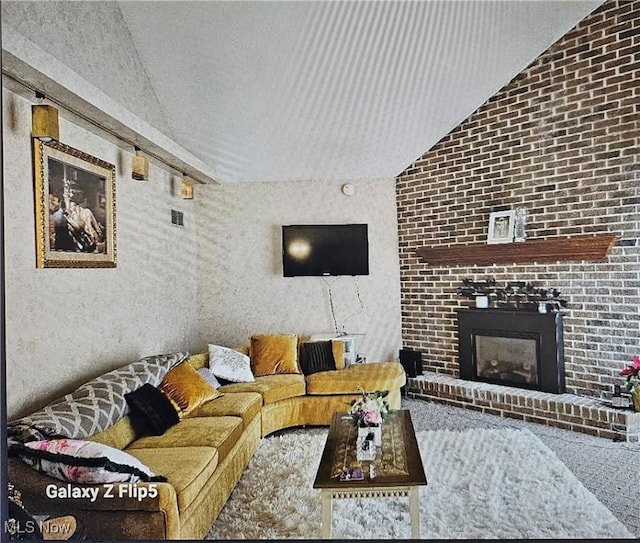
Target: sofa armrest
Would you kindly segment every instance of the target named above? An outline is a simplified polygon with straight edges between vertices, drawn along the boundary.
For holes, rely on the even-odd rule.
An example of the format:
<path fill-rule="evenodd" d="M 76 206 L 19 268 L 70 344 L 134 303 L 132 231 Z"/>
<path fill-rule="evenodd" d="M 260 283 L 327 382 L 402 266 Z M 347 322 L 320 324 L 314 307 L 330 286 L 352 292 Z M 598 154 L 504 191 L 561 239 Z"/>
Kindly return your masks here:
<path fill-rule="evenodd" d="M 138 539 L 172 539 L 180 537 L 180 526 L 176 493 L 173 487 L 167 483 L 153 482 L 98 484 L 82 484 L 68 483 L 48 476 L 37 471 L 16 458 L 8 458 L 9 480 L 15 484 L 16 488 L 22 495 L 23 504 L 29 513 L 37 515 L 72 514 L 84 522 L 88 537 Z M 70 491 L 76 495 L 69 496 Z"/>

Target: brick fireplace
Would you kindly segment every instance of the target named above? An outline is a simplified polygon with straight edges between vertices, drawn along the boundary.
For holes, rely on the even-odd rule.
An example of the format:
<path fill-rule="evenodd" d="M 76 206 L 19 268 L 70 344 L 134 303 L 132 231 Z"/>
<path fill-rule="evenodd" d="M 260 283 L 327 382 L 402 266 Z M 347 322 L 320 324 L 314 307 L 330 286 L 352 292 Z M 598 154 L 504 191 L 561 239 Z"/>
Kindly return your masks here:
<path fill-rule="evenodd" d="M 452 131 L 405 170 L 396 180 L 403 347 L 421 352 L 424 376 L 410 379 L 407 389 L 410 395 L 614 438 L 617 428 L 631 440 L 640 435 L 639 414 L 609 408 L 603 403 L 623 380 L 618 374 L 640 351 L 640 220 L 638 96 L 640 76 L 636 51 L 640 34 L 640 6 L 637 2 L 607 1 L 546 51 Z M 556 286 L 569 303 L 564 316 L 564 364 L 565 392 L 560 394 L 460 379 L 456 311 L 472 305 L 456 293 L 464 278 L 482 280 L 489 275 L 503 283 L 519 279 Z M 490 212 L 521 208 L 528 209 L 527 239 L 543 246 L 550 241 L 573 236 L 616 235 L 617 240 L 606 259 L 579 258 L 527 263 L 428 263 L 420 256 L 419 248 L 486 243 Z M 510 244 L 504 244 L 504 254 L 509 254 Z"/>

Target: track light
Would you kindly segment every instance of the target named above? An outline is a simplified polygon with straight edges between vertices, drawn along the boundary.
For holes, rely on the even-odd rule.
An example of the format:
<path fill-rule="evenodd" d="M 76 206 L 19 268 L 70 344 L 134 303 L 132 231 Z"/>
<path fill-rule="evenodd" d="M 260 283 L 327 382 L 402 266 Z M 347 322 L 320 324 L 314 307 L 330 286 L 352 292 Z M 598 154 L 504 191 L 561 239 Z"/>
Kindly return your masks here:
<path fill-rule="evenodd" d="M 32 105 L 32 137 L 38 139 L 43 142 L 59 141 L 59 131 L 58 110 L 54 107 L 50 105 Z"/>
<path fill-rule="evenodd" d="M 140 149 L 136 147 L 134 156 L 132 158 L 132 171 L 131 175 L 133 179 L 138 180 L 144 181 L 148 181 L 149 175 L 149 163 L 148 158 L 141 154 Z"/>
<path fill-rule="evenodd" d="M 181 188 L 181 197 L 184 199 L 194 199 L 193 180 L 183 173 L 183 178 Z"/>

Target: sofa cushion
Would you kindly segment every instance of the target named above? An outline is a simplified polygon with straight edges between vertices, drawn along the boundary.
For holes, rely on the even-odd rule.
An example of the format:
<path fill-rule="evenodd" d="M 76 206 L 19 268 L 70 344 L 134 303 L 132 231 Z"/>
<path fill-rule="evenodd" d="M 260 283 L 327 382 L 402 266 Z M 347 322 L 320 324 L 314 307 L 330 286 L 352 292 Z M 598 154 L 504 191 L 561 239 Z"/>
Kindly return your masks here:
<path fill-rule="evenodd" d="M 185 419 L 175 426 L 171 428 L 161 436 L 146 436 L 136 440 L 129 445 L 127 452 L 144 448 L 168 448 L 184 446 L 189 447 L 212 447 L 218 450 L 220 463 L 223 460 L 242 434 L 243 430 L 243 423 L 241 417 L 225 416 L 219 417 L 201 417 Z"/>
<path fill-rule="evenodd" d="M 293 397 L 305 395 L 305 379 L 303 375 L 299 374 L 282 374 L 259 377 L 252 383 L 234 383 L 222 386 L 220 390 L 225 393 L 246 392 L 259 392 L 262 396 L 263 404 L 267 404 L 274 403 L 280 400 Z"/>
<path fill-rule="evenodd" d="M 306 388 L 309 395 L 351 394 L 358 393 L 362 390 L 369 391 L 400 389 L 406 383 L 406 376 L 402 367 L 398 362 L 381 362 L 377 363 L 354 364 L 343 370 L 329 371 L 315 373 L 306 377 Z"/>
<path fill-rule="evenodd" d="M 10 454 L 16 455 L 33 468 L 51 477 L 72 483 L 93 484 L 163 480 L 162 476 L 156 476 L 146 465 L 127 453 L 115 448 L 91 441 L 68 439 L 34 441 L 23 444 L 15 444 L 10 447 Z"/>
<path fill-rule="evenodd" d="M 168 428 L 178 423 L 180 419 L 178 412 L 167 396 L 160 390 L 147 383 L 138 389 L 124 395 L 126 401 L 131 411 L 130 416 L 136 427 L 138 435 L 160 435 L 165 432 Z"/>
<path fill-rule="evenodd" d="M 172 485 L 176 492 L 179 511 L 184 511 L 198 496 L 219 464 L 218 450 L 212 447 L 185 446 L 181 447 L 126 449 L 128 453 L 135 457 L 156 472 L 165 475 L 168 483 Z M 176 428 L 187 421 L 182 421 Z"/>
<path fill-rule="evenodd" d="M 216 377 L 229 381 L 236 382 L 253 382 L 255 379 L 251 369 L 250 358 L 245 354 L 241 353 L 234 349 L 214 344 L 208 345 L 209 355 L 209 367 Z"/>
<path fill-rule="evenodd" d="M 345 368 L 345 342 L 338 340 L 331 340 L 333 355 L 337 371 Z"/>
<path fill-rule="evenodd" d="M 178 406 L 180 418 L 188 416 L 190 412 L 206 401 L 213 400 L 222 394 L 203 378 L 194 367 L 188 364 L 182 363 L 168 372 L 161 383 L 159 389 Z"/>
<path fill-rule="evenodd" d="M 209 352 L 203 352 L 201 353 L 193 354 L 189 356 L 189 358 L 185 361 L 192 365 L 196 370 L 203 368 L 208 367 L 209 363 Z"/>
<path fill-rule="evenodd" d="M 337 369 L 335 362 L 331 341 L 314 341 L 310 342 L 303 342 L 300 346 L 300 355 L 299 360 L 302 373 L 306 375 L 322 371 L 328 371 Z"/>
<path fill-rule="evenodd" d="M 298 344 L 298 337 L 293 334 L 253 334 L 250 339 L 250 355 L 251 367 L 255 377 L 278 374 L 297 374 L 301 373 L 298 364 L 297 356 Z"/>
<path fill-rule="evenodd" d="M 221 384 L 218 380 L 215 375 L 209 367 L 204 367 L 197 370 L 199 375 L 201 375 L 210 385 L 216 389 L 220 388 Z"/>
<path fill-rule="evenodd" d="M 136 439 L 139 435 L 138 430 L 128 414 L 106 430 L 93 435 L 87 438 L 88 440 L 103 444 L 120 449 L 124 449 L 127 445 Z"/>
<path fill-rule="evenodd" d="M 242 418 L 245 429 L 253 419 L 260 414 L 262 406 L 262 397 L 259 393 L 253 392 L 239 392 L 237 393 L 226 393 L 222 396 L 214 401 L 205 403 L 200 406 L 191 413 L 190 417 L 206 417 L 229 416 L 237 416 Z"/>

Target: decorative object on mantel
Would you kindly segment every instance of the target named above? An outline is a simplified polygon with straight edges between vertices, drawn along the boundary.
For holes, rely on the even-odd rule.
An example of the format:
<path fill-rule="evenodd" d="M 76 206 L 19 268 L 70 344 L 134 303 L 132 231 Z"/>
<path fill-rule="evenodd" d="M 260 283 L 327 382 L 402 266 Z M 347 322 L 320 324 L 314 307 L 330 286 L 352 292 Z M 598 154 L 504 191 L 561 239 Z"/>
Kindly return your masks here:
<path fill-rule="evenodd" d="M 528 210 L 524 207 L 519 207 L 515 209 L 514 216 L 514 242 L 522 242 L 526 241 L 526 227 L 528 216 Z"/>
<path fill-rule="evenodd" d="M 375 446 L 381 446 L 381 426 L 385 418 L 389 413 L 389 403 L 384 399 L 388 395 L 388 391 L 381 391 L 367 392 L 360 388 L 362 396 L 360 399 L 352 401 L 349 413 L 355 426 L 358 428 L 358 439 L 367 437 L 372 432 L 374 439 Z"/>
<path fill-rule="evenodd" d="M 489 244 L 511 243 L 513 241 L 514 227 L 514 222 L 515 214 L 513 210 L 490 213 L 487 242 Z"/>
<path fill-rule="evenodd" d="M 422 247 L 417 248 L 416 252 L 421 259 L 429 265 L 438 266 L 472 265 L 483 266 L 498 264 L 546 263 L 555 262 L 590 261 L 594 262 L 605 261 L 609 253 L 619 238 L 616 234 L 603 234 L 560 238 L 550 238 L 543 240 L 528 240 L 524 242 L 511 244 L 507 249 L 504 245 L 479 243 L 473 244 L 459 244 L 446 246 Z"/>
<path fill-rule="evenodd" d="M 633 399 L 634 409 L 635 411 L 640 412 L 640 357 L 635 356 L 633 360 L 632 364 L 628 365 L 625 369 L 620 372 L 619 376 L 626 376 L 627 379 L 624 387 L 626 391 L 631 393 Z"/>
<path fill-rule="evenodd" d="M 478 305 L 478 298 L 488 299 L 487 307 L 506 309 L 536 311 L 543 313 L 558 311 L 568 305 L 567 301 L 559 298 L 560 292 L 554 288 L 549 289 L 536 286 L 529 282 L 519 281 L 508 282 L 504 285 L 498 285 L 494 277 L 488 277 L 483 281 L 474 281 L 469 278 L 463 279 L 463 286 L 457 290 L 459 295 L 470 299 L 476 299 L 476 307 L 482 307 L 485 303 Z"/>

